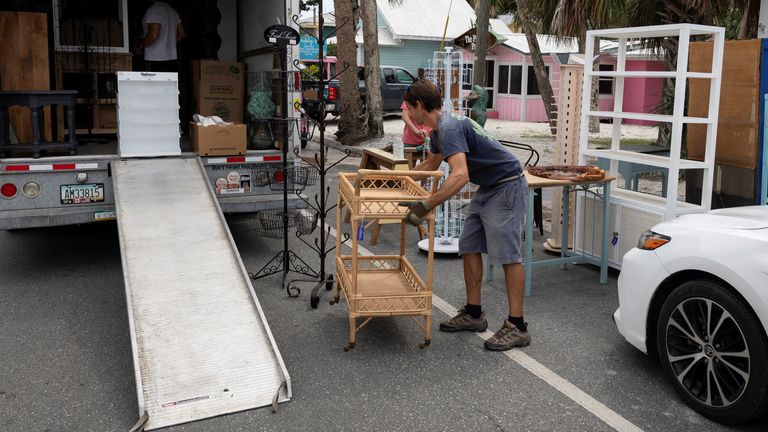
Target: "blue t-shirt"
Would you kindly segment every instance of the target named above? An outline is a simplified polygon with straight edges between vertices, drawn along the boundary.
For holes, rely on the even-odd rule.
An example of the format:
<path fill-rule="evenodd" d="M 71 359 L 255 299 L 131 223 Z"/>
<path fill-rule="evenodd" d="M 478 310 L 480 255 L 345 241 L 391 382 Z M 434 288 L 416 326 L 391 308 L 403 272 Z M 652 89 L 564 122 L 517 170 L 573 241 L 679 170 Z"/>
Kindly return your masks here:
<path fill-rule="evenodd" d="M 465 153 L 469 174 L 469 180 L 474 184 L 487 187 L 496 184 L 499 180 L 519 174 L 522 170 L 520 162 L 513 154 L 508 151 L 481 126 L 468 117 L 452 113 L 443 112 L 440 117 L 437 129 L 432 132 L 430 139 L 430 152 L 442 154 L 444 160 L 456 153 Z"/>

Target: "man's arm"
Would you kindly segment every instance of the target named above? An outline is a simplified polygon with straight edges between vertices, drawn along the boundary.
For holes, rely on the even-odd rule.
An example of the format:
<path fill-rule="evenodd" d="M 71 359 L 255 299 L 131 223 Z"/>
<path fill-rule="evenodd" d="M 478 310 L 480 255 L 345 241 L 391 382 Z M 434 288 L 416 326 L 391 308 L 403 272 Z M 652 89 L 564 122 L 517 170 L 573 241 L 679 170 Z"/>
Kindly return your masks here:
<path fill-rule="evenodd" d="M 427 204 L 430 209 L 434 208 L 455 195 L 469 182 L 468 170 L 466 160 L 466 155 L 463 153 L 456 153 L 448 157 L 447 161 L 450 167 L 450 172 L 447 178 L 439 189 L 426 200 Z M 425 163 L 430 162 L 428 159 Z M 424 165 L 424 163 L 419 166 Z"/>
<path fill-rule="evenodd" d="M 428 152 L 428 156 L 426 160 L 423 161 L 418 165 L 414 168 L 414 171 L 433 171 L 438 169 L 443 159 L 441 154 L 437 153 Z"/>
<path fill-rule="evenodd" d="M 413 133 L 422 137 L 426 136 L 426 131 L 422 132 L 422 129 L 418 129 L 413 121 L 410 117 L 409 112 L 407 105 L 402 109 L 402 118 L 407 128 L 411 130 Z"/>
<path fill-rule="evenodd" d="M 186 34 L 183 26 L 181 22 L 180 21 L 177 25 L 176 30 L 176 41 L 178 42 L 185 38 Z"/>
<path fill-rule="evenodd" d="M 158 39 L 160 34 L 161 26 L 159 23 L 148 23 L 148 29 L 147 34 L 137 45 L 137 51 L 153 45 Z"/>

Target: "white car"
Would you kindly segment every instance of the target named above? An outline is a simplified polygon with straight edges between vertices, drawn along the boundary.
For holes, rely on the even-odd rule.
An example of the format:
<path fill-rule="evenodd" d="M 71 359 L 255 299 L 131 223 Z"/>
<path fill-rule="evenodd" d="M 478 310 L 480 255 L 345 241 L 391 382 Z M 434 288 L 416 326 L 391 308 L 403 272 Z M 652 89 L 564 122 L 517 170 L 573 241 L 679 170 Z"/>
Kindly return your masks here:
<path fill-rule="evenodd" d="M 761 417 L 768 412 L 768 234 L 768 205 L 716 210 L 701 214 L 690 214 L 657 225 L 642 235 L 637 246 L 624 256 L 618 282 L 620 305 L 613 316 L 618 330 L 630 343 L 642 351 L 657 358 L 677 391 L 689 406 L 712 420 L 723 423 L 742 423 Z"/>

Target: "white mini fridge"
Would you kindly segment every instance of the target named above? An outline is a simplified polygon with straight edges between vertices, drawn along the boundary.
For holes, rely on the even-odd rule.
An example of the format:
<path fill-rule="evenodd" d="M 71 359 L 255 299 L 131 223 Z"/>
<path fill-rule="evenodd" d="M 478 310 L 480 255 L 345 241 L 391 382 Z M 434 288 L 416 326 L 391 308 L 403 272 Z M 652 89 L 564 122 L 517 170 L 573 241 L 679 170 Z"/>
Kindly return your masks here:
<path fill-rule="evenodd" d="M 118 128 L 118 152 L 121 157 L 139 157 L 180 156 L 179 101 L 178 74 L 165 72 L 117 72 L 118 90 L 117 100 Z"/>

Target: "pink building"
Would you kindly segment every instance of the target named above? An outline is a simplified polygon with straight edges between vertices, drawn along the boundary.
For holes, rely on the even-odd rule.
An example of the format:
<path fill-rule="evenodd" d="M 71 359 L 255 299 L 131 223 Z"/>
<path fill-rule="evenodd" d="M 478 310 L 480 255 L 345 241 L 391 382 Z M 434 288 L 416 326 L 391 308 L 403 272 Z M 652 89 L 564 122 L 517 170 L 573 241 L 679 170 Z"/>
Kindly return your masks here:
<path fill-rule="evenodd" d="M 541 122 L 547 121 L 544 105 L 537 86 L 527 42 L 524 34 L 510 32 L 500 20 L 492 20 L 492 25 L 495 32 L 507 39 L 490 50 L 486 58 L 486 72 L 485 87 L 489 94 L 488 117 L 514 121 Z M 626 78 L 624 86 L 623 111 L 648 113 L 652 113 L 661 99 L 663 79 L 658 78 Z M 564 63 L 583 63 L 583 56 L 576 54 L 578 50 L 575 41 L 558 42 L 546 35 L 537 35 L 555 97 L 559 96 L 560 65 Z M 626 70 L 664 70 L 663 63 L 640 51 L 627 54 Z M 599 85 L 600 97 L 599 110 L 612 112 L 614 99 L 614 83 L 612 78 L 601 78 Z M 465 64 L 464 83 L 463 88 L 468 91 L 471 87 L 474 52 L 463 50 Z M 614 55 L 605 52 L 605 46 L 600 62 L 601 70 L 609 71 L 616 69 L 616 60 Z M 654 124 L 646 121 L 625 120 L 625 124 Z"/>

